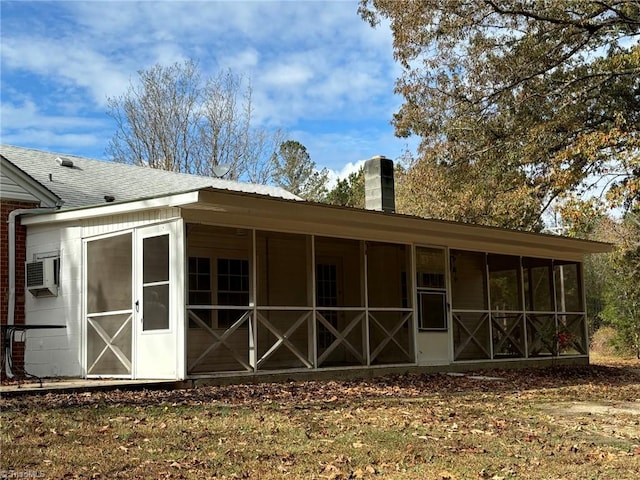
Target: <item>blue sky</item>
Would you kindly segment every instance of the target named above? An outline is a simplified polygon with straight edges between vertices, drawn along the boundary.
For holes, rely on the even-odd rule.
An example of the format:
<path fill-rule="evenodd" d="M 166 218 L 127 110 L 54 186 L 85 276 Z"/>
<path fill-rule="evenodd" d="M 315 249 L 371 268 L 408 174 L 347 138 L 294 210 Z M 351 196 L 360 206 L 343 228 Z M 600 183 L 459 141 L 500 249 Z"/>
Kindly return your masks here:
<path fill-rule="evenodd" d="M 112 119 L 106 115 L 106 99 L 123 93 L 138 70 L 188 59 L 196 60 L 205 76 L 229 69 L 252 80 L 256 126 L 283 129 L 289 137 L 305 145 L 316 164 L 344 176 L 361 161 L 379 153 L 395 159 L 406 149 L 415 150 L 416 140 L 396 139 L 390 121 L 402 99 L 393 93 L 394 82 L 401 72 L 392 55 L 392 37 L 387 24 L 374 29 L 358 17 L 356 1 L 247 1 L 201 2 L 175 1 L 81 1 L 63 2 L 1 1 L 1 143 L 104 159 L 106 145 L 116 129 Z"/>

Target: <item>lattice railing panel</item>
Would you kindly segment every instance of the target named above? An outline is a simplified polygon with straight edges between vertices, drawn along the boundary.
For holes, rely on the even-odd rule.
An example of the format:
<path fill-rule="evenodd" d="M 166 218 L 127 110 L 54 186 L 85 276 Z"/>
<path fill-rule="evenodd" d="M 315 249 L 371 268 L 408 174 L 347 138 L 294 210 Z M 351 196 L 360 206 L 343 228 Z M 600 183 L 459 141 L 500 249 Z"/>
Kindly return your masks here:
<path fill-rule="evenodd" d="M 413 315 L 412 311 L 403 311 L 369 310 L 369 338 L 370 360 L 371 365 L 387 364 L 414 363 L 412 325 Z"/>
<path fill-rule="evenodd" d="M 525 347 L 524 322 L 524 315 L 517 313 L 500 313 L 492 312 L 491 317 L 493 352 L 493 358 L 520 358 L 525 357 L 526 353 Z"/>
<path fill-rule="evenodd" d="M 312 354 L 309 348 L 311 334 L 313 312 L 309 310 L 258 310 L 257 315 L 258 345 L 258 352 L 257 369 L 261 370 L 293 368 L 313 368 Z"/>
<path fill-rule="evenodd" d="M 454 360 L 479 360 L 491 358 L 490 323 L 490 316 L 489 312 L 468 312 L 454 311 L 452 315 L 453 321 L 454 351 Z"/>
<path fill-rule="evenodd" d="M 528 313 L 526 316 L 526 321 L 528 348 L 528 357 L 552 356 L 557 354 L 556 339 L 556 323 L 554 314 L 536 314 Z"/>
<path fill-rule="evenodd" d="M 87 318 L 87 375 L 130 375 L 132 371 L 132 312 L 91 316 Z"/>
<path fill-rule="evenodd" d="M 187 369 L 189 374 L 224 371 L 251 371 L 250 346 L 253 342 L 252 337 L 252 311 L 245 308 L 237 309 L 217 309 L 218 312 L 226 312 L 225 317 L 232 320 L 230 328 L 213 328 L 209 320 L 209 314 L 206 319 L 202 313 L 207 311 L 201 307 L 195 309 L 188 308 L 189 326 L 187 334 Z"/>
<path fill-rule="evenodd" d="M 317 339 L 317 361 L 318 367 L 345 366 L 351 366 L 366 365 L 364 326 L 365 312 L 361 310 L 331 309 L 316 310 L 316 331 L 321 333 Z"/>

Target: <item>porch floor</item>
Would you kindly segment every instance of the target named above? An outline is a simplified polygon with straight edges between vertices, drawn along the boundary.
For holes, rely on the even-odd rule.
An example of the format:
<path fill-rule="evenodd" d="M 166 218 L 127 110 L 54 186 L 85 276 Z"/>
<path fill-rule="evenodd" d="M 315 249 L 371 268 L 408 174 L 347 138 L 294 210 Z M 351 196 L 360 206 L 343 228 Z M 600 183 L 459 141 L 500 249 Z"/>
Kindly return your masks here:
<path fill-rule="evenodd" d="M 313 380 L 344 380 L 398 374 L 431 373 L 467 374 L 474 377 L 474 371 L 481 370 L 537 368 L 561 365 L 589 365 L 589 357 L 542 358 L 533 360 L 468 362 L 440 365 L 409 365 L 366 368 L 332 369 L 310 371 L 270 372 L 261 372 L 257 374 L 238 373 L 232 374 L 208 374 L 190 377 L 184 380 L 140 380 L 118 379 L 84 379 L 78 378 L 42 379 L 42 384 L 32 379 L 0 386 L 0 397 L 54 393 L 72 393 L 117 390 L 156 389 L 185 389 L 208 385 L 225 385 L 239 383 L 281 382 Z M 490 379 L 481 376 L 477 378 Z"/>
<path fill-rule="evenodd" d="M 40 394 L 57 393 L 74 393 L 98 391 L 146 389 L 169 389 L 176 388 L 179 382 L 172 380 L 139 380 L 117 379 L 90 379 L 74 378 L 52 379 L 43 378 L 41 384 L 36 380 L 30 379 L 13 383 L 0 385 L 0 397 Z"/>

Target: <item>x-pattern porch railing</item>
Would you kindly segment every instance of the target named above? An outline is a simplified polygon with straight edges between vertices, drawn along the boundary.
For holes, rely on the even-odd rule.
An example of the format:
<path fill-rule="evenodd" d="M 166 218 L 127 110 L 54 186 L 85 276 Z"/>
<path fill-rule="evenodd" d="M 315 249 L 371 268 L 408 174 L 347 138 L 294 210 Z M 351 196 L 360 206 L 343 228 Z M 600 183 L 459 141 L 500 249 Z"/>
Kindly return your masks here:
<path fill-rule="evenodd" d="M 290 339 L 293 334 L 304 324 L 309 329 L 309 324 L 313 311 L 303 311 L 299 317 L 289 327 L 286 331 L 282 331 L 266 318 L 263 311 L 257 310 L 258 329 L 262 325 L 277 338 L 276 340 L 258 360 L 257 365 L 258 370 L 279 348 L 286 347 L 293 355 L 299 359 L 306 368 L 313 368 L 313 364 Z"/>
<path fill-rule="evenodd" d="M 114 344 L 125 330 L 131 325 L 133 313 L 128 311 L 129 314 L 115 332 L 112 337 L 106 332 L 100 323 L 99 319 L 107 315 L 87 317 L 87 323 L 98 335 L 104 343 L 104 347 L 88 367 L 87 372 L 89 375 L 99 373 L 95 372 L 95 368 L 107 353 L 111 352 L 115 358 L 119 361 L 121 365 L 125 367 L 127 373 L 131 373 L 132 365 L 131 361 L 118 345 Z M 126 341 L 131 342 L 130 333 Z M 114 315 L 114 312 L 109 312 L 109 316 Z"/>
<path fill-rule="evenodd" d="M 318 324 L 324 326 L 334 337 L 333 341 L 317 359 L 317 365 L 320 366 L 327 360 L 333 351 L 341 345 L 345 346 L 363 366 L 367 364 L 365 355 L 352 344 L 347 337 L 358 325 L 361 325 L 365 317 L 365 310 L 362 311 L 352 318 L 346 326 L 341 330 L 333 326 L 322 312 L 334 311 L 336 309 L 323 309 L 316 311 L 316 320 Z"/>
<path fill-rule="evenodd" d="M 557 354 L 556 350 L 554 337 L 556 332 L 556 324 L 555 313 L 533 314 L 529 313 L 526 317 L 529 356 L 538 356 L 545 353 L 551 355 Z"/>
<path fill-rule="evenodd" d="M 585 315 L 581 313 L 565 313 L 557 315 L 559 319 L 558 324 L 559 328 L 563 329 L 571 335 L 565 340 L 567 341 L 566 350 L 574 350 L 580 354 L 587 354 L 587 349 L 585 339 L 584 325 L 585 319 Z"/>
<path fill-rule="evenodd" d="M 457 328 L 463 331 L 466 336 L 461 342 L 455 345 L 455 353 L 454 358 L 458 360 L 461 355 L 471 344 L 475 344 L 487 356 L 484 358 L 491 358 L 491 353 L 487 343 L 476 337 L 478 337 L 481 332 L 488 336 L 488 331 L 483 332 L 482 329 L 487 329 L 487 328 L 490 317 L 490 312 L 453 312 L 452 317 L 453 319 L 454 333 Z M 469 328 L 461 316 L 464 314 L 472 314 L 481 315 L 476 320 Z"/>
<path fill-rule="evenodd" d="M 195 323 L 213 338 L 213 342 L 189 365 L 189 370 L 193 370 L 196 366 L 205 360 L 210 354 L 219 349 L 225 348 L 233 357 L 245 370 L 249 371 L 254 370 L 248 361 L 239 354 L 229 342 L 230 337 L 241 327 L 247 322 L 249 330 L 247 342 L 250 342 L 252 338 L 252 326 L 251 317 L 252 309 L 246 310 L 243 308 L 239 311 L 240 316 L 230 327 L 220 334 L 213 329 L 191 309 L 188 310 L 189 319 L 193 320 Z"/>
<path fill-rule="evenodd" d="M 497 352 L 503 352 L 505 348 L 508 349 L 513 348 L 517 350 L 519 355 L 524 357 L 526 354 L 524 344 L 525 344 L 522 332 L 524 331 L 523 314 L 506 314 L 492 313 L 491 318 L 492 328 L 494 328 L 493 337 L 494 345 L 493 349 L 495 357 Z M 520 329 L 520 336 L 517 335 L 519 327 Z"/>
<path fill-rule="evenodd" d="M 402 352 L 409 362 L 413 361 L 411 350 L 411 335 L 404 341 L 398 337 L 403 327 L 409 325 L 414 315 L 410 309 L 373 311 L 364 309 L 336 308 L 305 309 L 274 307 L 257 309 L 254 322 L 253 308 L 220 306 L 187 307 L 188 317 L 211 342 L 188 366 L 189 371 L 202 364 L 216 352 L 225 349 L 244 371 L 256 371 L 264 367 L 277 351 L 285 349 L 294 357 L 298 359 L 304 368 L 312 369 L 322 366 L 338 348 L 342 347 L 351 354 L 360 365 L 366 365 L 376 359 L 391 345 L 395 345 Z M 316 330 L 322 325 L 333 337 L 331 344 L 314 358 L 313 350 L 309 349 L 308 354 L 293 337 L 312 339 L 312 323 L 315 318 Z M 198 315 L 199 310 L 238 310 L 239 317 L 231 326 L 222 332 L 211 327 L 209 323 Z M 334 325 L 327 317 L 326 312 L 335 310 L 354 312 L 353 317 L 339 325 Z M 367 318 L 369 330 L 374 327 L 384 334 L 376 345 L 369 345 L 371 349 L 368 362 L 367 357 L 366 324 Z M 299 312 L 298 316 L 283 326 L 269 318 L 266 312 Z M 254 346 L 258 338 L 267 338 L 257 334 L 261 331 L 270 333 L 275 339 L 259 356 Z M 237 338 L 231 342 L 231 337 L 242 327 L 247 328 L 246 344 L 238 343 Z M 400 314 L 397 321 L 391 322 L 383 320 L 380 316 L 391 313 Z M 307 328 L 306 335 L 300 335 L 300 330 Z"/>
<path fill-rule="evenodd" d="M 372 363 L 384 350 L 390 342 L 393 342 L 408 359 L 412 362 L 412 356 L 408 348 L 401 344 L 396 337 L 401 328 L 411 321 L 413 315 L 411 311 L 404 312 L 404 315 L 401 315 L 399 320 L 391 329 L 387 329 L 383 323 L 376 317 L 372 311 L 369 312 L 370 325 L 376 325 L 385 335 L 376 348 L 370 353 L 370 362 Z M 388 311 L 384 311 L 378 312 L 374 312 L 379 315 L 381 313 L 388 313 Z M 397 312 L 395 309 L 393 312 Z"/>

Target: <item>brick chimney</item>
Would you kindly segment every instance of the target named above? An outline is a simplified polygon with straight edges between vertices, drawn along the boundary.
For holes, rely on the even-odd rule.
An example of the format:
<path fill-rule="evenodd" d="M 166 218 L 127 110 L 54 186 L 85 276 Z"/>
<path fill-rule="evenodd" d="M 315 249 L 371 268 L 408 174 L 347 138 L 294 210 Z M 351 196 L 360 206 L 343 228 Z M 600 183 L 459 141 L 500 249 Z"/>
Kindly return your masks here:
<path fill-rule="evenodd" d="M 394 172 L 394 165 L 392 160 L 381 156 L 375 156 L 365 162 L 364 166 L 365 186 L 365 205 L 366 209 L 382 211 L 390 213 L 395 212 Z"/>

